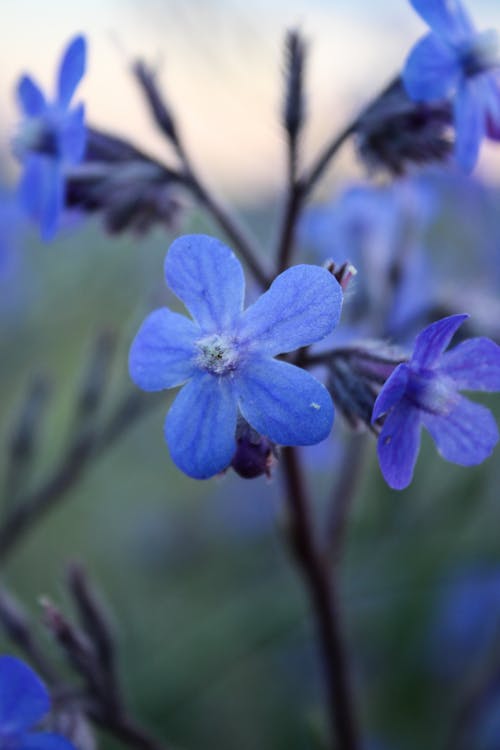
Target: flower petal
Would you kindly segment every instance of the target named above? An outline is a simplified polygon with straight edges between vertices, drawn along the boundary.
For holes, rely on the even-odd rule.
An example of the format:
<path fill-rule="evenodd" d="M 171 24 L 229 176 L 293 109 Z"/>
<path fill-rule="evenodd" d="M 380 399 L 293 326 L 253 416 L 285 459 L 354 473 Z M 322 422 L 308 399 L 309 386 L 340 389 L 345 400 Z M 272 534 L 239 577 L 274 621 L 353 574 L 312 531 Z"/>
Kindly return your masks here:
<path fill-rule="evenodd" d="M 48 157 L 39 155 L 30 155 L 26 160 L 19 188 L 21 204 L 29 216 L 40 224 L 42 237 L 46 242 L 53 238 L 58 228 L 60 216 L 64 207 L 64 179 L 60 163 Z"/>
<path fill-rule="evenodd" d="M 35 733 L 24 736 L 17 750 L 75 750 L 75 746 L 65 738 L 57 734 L 41 732 L 42 733 Z"/>
<path fill-rule="evenodd" d="M 454 102 L 455 144 L 455 157 L 458 163 L 467 174 L 473 171 L 478 159 L 481 142 L 485 134 L 487 113 L 481 97 L 481 91 L 480 84 L 472 78 L 465 81 L 460 87 L 456 94 Z"/>
<path fill-rule="evenodd" d="M 310 445 L 319 442 L 329 435 L 334 417 L 334 409 L 330 395 L 324 386 L 306 371 L 287 363 L 270 359 L 252 360 L 250 367 L 238 380 L 235 385 L 241 412 L 246 421 L 259 433 L 282 445 Z"/>
<path fill-rule="evenodd" d="M 474 27 L 470 18 L 460 0 L 410 0 L 412 6 L 433 31 L 447 41 L 453 44 L 457 44 L 463 41 L 474 32 Z"/>
<path fill-rule="evenodd" d="M 429 369 L 433 367 L 449 344 L 456 331 L 469 316 L 466 314 L 457 314 L 442 319 L 431 324 L 424 329 L 416 338 L 411 362 L 417 365 L 421 368 Z"/>
<path fill-rule="evenodd" d="M 198 479 L 203 479 L 211 477 L 227 468 L 230 463 L 236 449 L 236 439 L 237 403 L 230 380 L 203 373 L 198 373 L 182 389 L 176 398 L 167 416 L 165 424 L 165 437 L 174 463 L 188 476 Z"/>
<path fill-rule="evenodd" d="M 200 332 L 197 326 L 185 316 L 171 311 L 166 307 L 153 312 L 145 319 L 132 344 L 129 355 L 129 371 L 131 379 L 141 388 L 146 391 L 157 391 L 181 385 L 195 373 L 196 367 L 194 362 L 196 353 L 194 343 Z"/>
<path fill-rule="evenodd" d="M 422 412 L 422 422 L 435 441 L 438 451 L 442 457 L 451 462 L 466 466 L 479 464 L 491 454 L 499 436 L 496 423 L 490 411 L 484 406 L 472 402 L 461 396 L 451 412 L 445 416 L 441 416 L 426 412 Z"/>
<path fill-rule="evenodd" d="M 242 342 L 248 341 L 254 349 L 272 355 L 288 352 L 320 340 L 330 333 L 338 323 L 342 306 L 342 291 L 336 279 L 324 268 L 312 265 L 297 265 L 280 274 L 271 285 L 270 289 L 244 312 L 240 334 Z"/>
<path fill-rule="evenodd" d="M 59 225 L 61 215 L 64 208 L 64 194 L 65 186 L 62 168 L 60 163 L 50 159 L 46 159 L 44 169 L 44 181 L 43 196 L 39 220 L 41 229 L 41 236 L 44 241 L 48 241 L 52 240 L 56 233 Z"/>
<path fill-rule="evenodd" d="M 19 199 L 23 209 L 31 219 L 38 220 L 40 214 L 43 195 L 45 157 L 34 155 L 29 155 L 24 163 L 24 168 L 19 187 Z"/>
<path fill-rule="evenodd" d="M 1 656 L 0 661 L 0 737 L 25 731 L 38 722 L 50 709 L 50 702 L 47 690 L 34 671 L 20 660 L 10 656 Z"/>
<path fill-rule="evenodd" d="M 72 40 L 68 46 L 63 56 L 59 70 L 58 85 L 58 101 L 61 106 L 67 107 L 73 95 L 76 88 L 84 74 L 86 61 L 86 42 L 83 36 L 79 35 Z"/>
<path fill-rule="evenodd" d="M 84 123 L 85 110 L 83 104 L 80 104 L 65 115 L 60 134 L 60 149 L 61 155 L 65 162 L 71 164 L 75 164 L 81 161 L 84 155 L 85 149 L 87 132 Z"/>
<path fill-rule="evenodd" d="M 385 480 L 391 488 L 400 490 L 408 486 L 411 482 L 420 444 L 420 411 L 409 402 L 404 400 L 389 413 L 385 421 L 378 440 L 377 450 L 380 467 Z"/>
<path fill-rule="evenodd" d="M 24 114 L 29 117 L 36 117 L 41 115 L 45 110 L 47 105 L 43 94 L 35 82 L 29 76 L 25 75 L 20 80 L 18 84 L 17 91 L 18 100 L 21 108 Z"/>
<path fill-rule="evenodd" d="M 461 72 L 459 59 L 456 53 L 436 35 L 432 33 L 426 36 L 415 45 L 408 56 L 403 72 L 403 82 L 409 96 L 415 101 L 429 101 L 446 99 L 460 80 Z"/>
<path fill-rule="evenodd" d="M 380 392 L 375 402 L 371 420 L 372 424 L 380 417 L 386 413 L 402 399 L 405 393 L 409 377 L 409 369 L 407 364 L 399 364 L 388 378 Z"/>
<path fill-rule="evenodd" d="M 500 347 L 489 338 L 474 338 L 462 342 L 451 350 L 443 354 L 438 369 L 452 378 L 457 389 L 494 392 L 500 390 Z"/>
<path fill-rule="evenodd" d="M 166 257 L 165 266 L 166 279 L 169 286 L 182 301 L 196 321 L 205 332 L 221 332 L 234 326 L 241 314 L 244 296 L 244 276 L 240 262 L 229 248 L 214 237 L 199 235 L 186 235 L 179 238 L 172 244 Z"/>

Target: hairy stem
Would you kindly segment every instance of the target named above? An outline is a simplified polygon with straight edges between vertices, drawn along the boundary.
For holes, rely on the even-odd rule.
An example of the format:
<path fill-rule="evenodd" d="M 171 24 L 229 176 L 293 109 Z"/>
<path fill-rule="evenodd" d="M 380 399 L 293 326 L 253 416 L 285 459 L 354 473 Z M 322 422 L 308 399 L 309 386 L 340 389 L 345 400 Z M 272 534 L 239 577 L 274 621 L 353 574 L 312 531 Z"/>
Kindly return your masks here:
<path fill-rule="evenodd" d="M 360 750 L 360 742 L 352 695 L 346 650 L 341 627 L 337 586 L 322 555 L 319 554 L 315 543 L 308 498 L 302 470 L 299 463 L 299 455 L 296 448 L 288 447 L 283 449 L 282 459 L 286 492 L 286 497 L 290 518 L 290 547 L 296 561 L 302 572 L 312 605 L 318 633 L 325 673 L 327 696 L 328 714 L 331 731 L 331 747 L 337 750 Z"/>

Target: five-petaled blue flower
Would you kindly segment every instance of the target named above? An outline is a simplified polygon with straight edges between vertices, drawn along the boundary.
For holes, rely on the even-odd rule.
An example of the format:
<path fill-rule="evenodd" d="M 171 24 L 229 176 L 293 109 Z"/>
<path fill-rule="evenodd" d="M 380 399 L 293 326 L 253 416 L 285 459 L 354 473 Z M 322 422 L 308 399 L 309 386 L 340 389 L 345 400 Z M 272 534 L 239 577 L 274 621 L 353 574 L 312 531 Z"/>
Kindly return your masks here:
<path fill-rule="evenodd" d="M 386 482 L 394 489 L 402 489 L 410 484 L 419 449 L 422 425 L 429 431 L 442 457 L 451 462 L 466 466 L 478 464 L 489 456 L 498 440 L 498 430 L 491 412 L 484 406 L 471 402 L 460 394 L 459 390 L 488 391 L 500 391 L 500 347 L 487 338 L 476 338 L 464 341 L 450 351 L 445 351 L 455 332 L 468 316 L 454 315 L 431 324 L 417 336 L 412 356 L 408 362 L 399 365 L 387 380 L 377 398 L 373 409 L 372 422 L 387 414 L 378 441 L 378 458 Z"/>
<path fill-rule="evenodd" d="M 281 445 L 305 445 L 317 443 L 329 435 L 334 415 L 333 405 L 327 389 L 306 371 L 273 357 L 319 341 L 333 330 L 339 320 L 343 294 L 335 278 L 323 267 L 299 265 L 289 269 L 276 278 L 269 290 L 244 312 L 243 307 L 245 286 L 242 267 L 232 251 L 216 239 L 203 235 L 192 235 L 178 238 L 170 248 L 165 261 L 166 282 L 192 315 L 193 320 L 165 308 L 157 310 L 146 318 L 131 347 L 129 363 L 132 380 L 144 390 L 155 391 L 185 384 L 169 411 L 165 424 L 165 437 L 175 464 L 192 478 L 208 478 L 228 468 L 236 448 L 236 426 L 239 412 L 258 433 Z"/>
<path fill-rule="evenodd" d="M 24 76 L 20 79 L 17 91 L 19 102 L 25 117 L 14 140 L 14 148 L 24 167 L 20 185 L 20 196 L 21 202 L 28 215 L 40 224 L 42 239 L 49 240 L 55 235 L 64 206 L 65 192 L 64 169 L 81 161 L 84 155 L 86 135 L 83 103 L 71 109 L 70 104 L 75 90 L 85 71 L 86 45 L 83 36 L 76 36 L 66 49 L 59 69 L 57 95 L 53 103 L 47 102 L 41 90 L 29 76 Z"/>
<path fill-rule="evenodd" d="M 47 732 L 32 732 L 33 727 L 50 711 L 50 699 L 47 689 L 35 673 L 28 666 L 18 659 L 10 656 L 0 656 L 0 749 L 5 750 L 74 750 L 74 746 L 62 736 Z"/>
<path fill-rule="evenodd" d="M 481 141 L 485 134 L 497 138 L 500 128 L 500 87 L 495 69 L 500 63 L 498 52 L 498 35 L 493 29 L 478 34 L 460 0 L 410 0 L 411 4 L 430 27 L 432 31 L 417 43 L 409 55 L 403 74 L 403 81 L 410 97 L 418 102 L 445 99 L 453 95 L 456 137 L 455 148 L 456 159 L 463 169 L 469 172 L 473 169 L 478 157 Z"/>

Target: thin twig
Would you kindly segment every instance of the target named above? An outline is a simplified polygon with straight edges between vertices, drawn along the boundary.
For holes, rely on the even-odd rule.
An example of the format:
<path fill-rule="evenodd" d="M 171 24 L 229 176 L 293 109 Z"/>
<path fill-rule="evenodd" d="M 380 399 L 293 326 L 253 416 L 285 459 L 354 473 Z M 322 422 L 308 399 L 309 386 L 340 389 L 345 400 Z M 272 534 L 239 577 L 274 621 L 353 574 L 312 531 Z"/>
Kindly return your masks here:
<path fill-rule="evenodd" d="M 264 268 L 259 259 L 259 251 L 240 222 L 214 195 L 204 184 L 194 170 L 190 161 L 185 165 L 186 171 L 184 178 L 184 183 L 224 231 L 230 240 L 234 248 L 239 254 L 260 285 L 265 289 L 270 285 L 272 279 L 269 272 Z"/>
<path fill-rule="evenodd" d="M 271 279 L 259 259 L 259 249 L 242 226 L 239 221 L 212 193 L 203 182 L 189 155 L 173 112 L 159 88 L 156 81 L 156 74 L 145 62 L 139 61 L 133 65 L 132 70 L 145 96 L 152 115 L 159 129 L 173 148 L 182 165 L 184 172 L 182 179 L 183 183 L 225 232 L 240 255 L 261 286 L 265 288 L 270 285 Z"/>
<path fill-rule="evenodd" d="M 18 498 L 14 507 L 9 510 L 0 527 L 0 562 L 4 563 L 19 542 L 39 520 L 39 518 L 64 499 L 69 490 L 75 486 L 94 459 L 102 455 L 102 451 L 114 443 L 131 426 L 143 415 L 153 408 L 157 403 L 156 399 L 133 392 L 123 397 L 109 418 L 99 430 L 83 430 L 74 440 L 48 478 L 37 487 L 23 497 Z"/>
<path fill-rule="evenodd" d="M 292 447 L 285 447 L 282 453 L 282 460 L 288 508 L 290 517 L 290 545 L 297 563 L 302 570 L 312 603 L 323 656 L 327 687 L 328 714 L 331 727 L 331 747 L 337 750 L 360 750 L 360 742 L 351 689 L 346 649 L 342 634 L 337 589 L 326 565 L 316 548 L 307 495 L 297 449 Z"/>
<path fill-rule="evenodd" d="M 331 140 L 317 158 L 310 169 L 308 174 L 302 179 L 303 187 L 302 192 L 304 197 L 309 196 L 316 185 L 323 175 L 332 160 L 349 137 L 356 131 L 358 120 L 357 118 L 352 122 L 342 131 Z"/>

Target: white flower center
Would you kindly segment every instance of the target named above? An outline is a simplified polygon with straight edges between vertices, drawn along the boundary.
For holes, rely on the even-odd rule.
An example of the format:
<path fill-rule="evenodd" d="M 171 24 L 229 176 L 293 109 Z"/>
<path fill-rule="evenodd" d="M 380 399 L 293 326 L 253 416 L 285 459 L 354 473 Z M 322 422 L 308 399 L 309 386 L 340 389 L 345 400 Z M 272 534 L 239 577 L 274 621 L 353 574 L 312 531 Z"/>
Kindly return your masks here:
<path fill-rule="evenodd" d="M 459 397 L 456 391 L 446 377 L 436 375 L 434 372 L 424 370 L 410 375 L 407 390 L 407 396 L 421 409 L 434 414 L 445 416 L 451 412 Z"/>
<path fill-rule="evenodd" d="M 195 344 L 199 352 L 197 359 L 197 364 L 206 371 L 219 376 L 226 375 L 234 371 L 238 365 L 239 356 L 234 339 L 224 334 L 210 334 L 196 341 Z"/>

